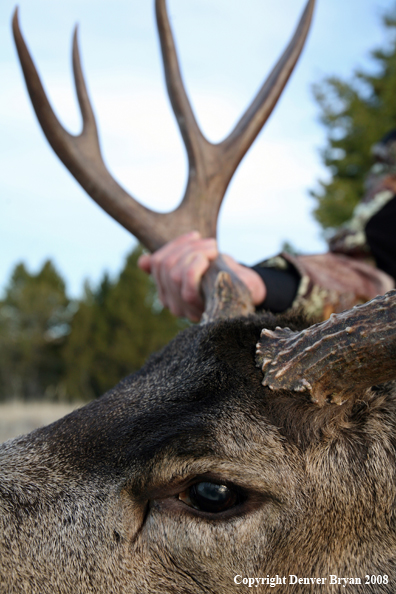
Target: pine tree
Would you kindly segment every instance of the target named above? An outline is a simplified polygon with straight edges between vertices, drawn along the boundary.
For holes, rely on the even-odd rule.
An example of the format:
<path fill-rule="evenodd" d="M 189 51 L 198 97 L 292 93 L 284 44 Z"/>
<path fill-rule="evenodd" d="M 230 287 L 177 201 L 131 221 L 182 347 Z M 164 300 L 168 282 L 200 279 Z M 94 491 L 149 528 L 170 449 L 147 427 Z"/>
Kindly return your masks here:
<path fill-rule="evenodd" d="M 64 353 L 66 369 L 66 385 L 68 396 L 74 399 L 87 399 L 101 395 L 127 375 L 137 370 L 142 366 L 149 355 L 165 346 L 185 324 L 157 305 L 153 281 L 137 267 L 137 260 L 142 250 L 138 247 L 128 257 L 119 278 L 113 282 L 106 274 L 96 292 L 86 285 L 84 296 L 72 323 L 71 331 Z"/>
<path fill-rule="evenodd" d="M 59 398 L 71 400 L 86 400 L 100 395 L 120 381 L 124 377 L 140 368 L 150 354 L 164 347 L 187 323 L 174 317 L 158 303 L 153 281 L 137 267 L 137 261 L 142 249 L 137 248 L 127 258 L 124 268 L 118 278 L 113 281 L 106 273 L 96 291 L 86 284 L 83 298 L 78 301 L 69 301 L 65 291 L 65 283 L 50 261 L 46 262 L 37 274 L 30 274 L 23 264 L 18 264 L 13 271 L 4 299 L 0 304 L 0 400 L 14 398 L 26 399 Z"/>
<path fill-rule="evenodd" d="M 63 372 L 62 344 L 70 328 L 69 323 L 73 313 L 65 291 L 65 283 L 51 262 L 47 260 L 38 274 L 30 274 L 23 264 L 18 264 L 13 271 L 4 299 L 0 304 L 0 397 L 3 399 L 15 397 L 20 398 L 57 398 L 60 394 Z"/>
<path fill-rule="evenodd" d="M 334 228 L 350 218 L 354 207 L 362 197 L 364 192 L 364 179 L 372 164 L 370 149 L 385 133 L 396 127 L 396 8 L 383 17 L 383 23 L 388 39 L 386 47 L 371 52 L 375 74 L 360 70 L 355 72 L 349 82 L 335 77 L 330 77 L 314 86 L 314 94 L 321 110 L 320 119 L 328 131 L 327 145 L 322 152 L 322 158 L 331 175 L 330 182 L 319 181 L 319 188 L 311 192 L 317 203 L 314 214 L 319 223 L 325 228 Z"/>

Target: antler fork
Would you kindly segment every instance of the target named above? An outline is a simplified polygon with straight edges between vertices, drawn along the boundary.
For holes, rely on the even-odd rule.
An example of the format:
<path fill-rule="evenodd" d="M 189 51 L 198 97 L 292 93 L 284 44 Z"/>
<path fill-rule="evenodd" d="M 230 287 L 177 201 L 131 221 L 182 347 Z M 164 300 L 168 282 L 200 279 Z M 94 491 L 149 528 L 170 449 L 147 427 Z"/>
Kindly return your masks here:
<path fill-rule="evenodd" d="M 187 150 L 189 166 L 188 180 L 183 200 L 172 213 L 157 213 L 143 206 L 122 188 L 109 173 L 104 163 L 100 150 L 96 122 L 88 95 L 81 67 L 76 30 L 73 39 L 73 67 L 76 90 L 83 121 L 82 132 L 75 137 L 66 131 L 56 117 L 47 98 L 38 74 L 19 27 L 17 9 L 13 19 L 13 32 L 28 91 L 39 122 L 48 141 L 63 163 L 91 197 L 107 212 L 142 242 L 150 251 L 154 251 L 179 235 L 195 229 L 204 237 L 215 237 L 218 213 L 228 185 L 238 165 L 270 115 L 300 55 L 310 26 L 315 0 L 309 0 L 293 37 L 283 54 L 252 102 L 232 131 L 221 143 L 213 144 L 205 138 L 198 126 L 183 84 L 173 37 L 167 13 L 165 0 L 156 0 L 156 15 L 169 97 Z M 226 269 L 224 263 L 219 260 L 212 267 L 203 288 L 207 299 L 213 292 L 214 271 Z M 247 290 L 241 298 L 245 304 L 239 314 L 253 309 Z"/>

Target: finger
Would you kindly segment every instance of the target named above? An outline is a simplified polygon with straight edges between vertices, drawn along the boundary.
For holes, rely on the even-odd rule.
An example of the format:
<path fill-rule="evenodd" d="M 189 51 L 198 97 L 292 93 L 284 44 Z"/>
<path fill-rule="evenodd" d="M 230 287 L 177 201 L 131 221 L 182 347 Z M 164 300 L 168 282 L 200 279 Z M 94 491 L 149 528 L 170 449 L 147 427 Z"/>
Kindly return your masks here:
<path fill-rule="evenodd" d="M 145 272 L 149 274 L 151 273 L 151 256 L 148 254 L 143 254 L 138 258 L 138 262 L 137 263 L 139 268 Z"/>
<path fill-rule="evenodd" d="M 187 309 L 186 305 L 183 301 L 181 294 L 182 277 L 184 267 L 187 266 L 186 259 L 188 259 L 188 255 L 180 259 L 185 263 L 182 264 L 179 258 L 177 265 L 172 266 L 170 262 L 172 257 L 167 258 L 166 262 L 156 270 L 157 285 L 161 294 L 163 304 L 170 309 L 173 314 L 179 316 L 187 316 Z"/>
<path fill-rule="evenodd" d="M 202 276 L 209 266 L 211 261 L 201 252 L 192 252 L 185 250 L 183 254 L 179 256 L 174 266 L 169 268 L 169 257 L 162 267 L 157 270 L 158 285 L 161 289 L 161 300 L 170 310 L 174 315 L 185 316 L 192 319 L 200 318 L 203 310 L 203 302 L 200 293 L 200 283 Z"/>
<path fill-rule="evenodd" d="M 166 245 L 162 248 L 150 256 L 150 271 L 157 287 L 158 296 L 162 304 L 166 307 L 170 308 L 169 291 L 170 283 L 174 282 L 170 278 L 170 273 L 174 261 L 179 257 L 178 253 L 187 239 L 184 235 L 184 237 L 180 237 Z M 148 265 L 144 262 L 142 263 Z"/>
<path fill-rule="evenodd" d="M 165 274 L 169 274 L 173 268 L 179 264 L 188 255 L 195 255 L 195 253 L 200 252 L 204 254 L 210 261 L 216 258 L 218 254 L 217 242 L 214 238 L 197 239 L 185 237 L 183 241 L 172 242 L 160 250 L 151 256 L 151 268 L 158 271 L 162 269 Z"/>
<path fill-rule="evenodd" d="M 182 275 L 181 296 L 184 302 L 186 302 L 189 306 L 197 309 L 201 314 L 204 308 L 204 304 L 201 293 L 201 283 L 203 277 L 210 265 L 210 261 L 203 253 L 197 253 L 191 260 L 189 266 L 185 267 L 183 277 Z"/>
<path fill-rule="evenodd" d="M 267 292 L 267 290 L 264 282 L 260 275 L 253 270 L 236 262 L 231 256 L 223 255 L 224 259 L 230 268 L 247 287 L 251 293 L 252 299 L 254 305 L 260 305 L 265 299 Z"/>
<path fill-rule="evenodd" d="M 150 256 L 151 260 L 156 266 L 167 258 L 171 254 L 179 249 L 182 249 L 184 245 L 185 245 L 192 241 L 197 240 L 201 238 L 199 231 L 192 231 L 188 233 L 183 235 L 182 235 L 171 241 L 167 243 L 154 253 Z"/>
<path fill-rule="evenodd" d="M 152 257 L 151 266 L 151 272 L 156 282 L 162 303 L 175 312 L 173 305 L 179 307 L 179 303 L 181 299 L 181 294 L 182 278 L 196 256 L 199 252 L 208 263 L 216 257 L 218 253 L 216 240 L 212 239 L 193 239 L 191 237 L 182 242 L 174 242 L 165 249 L 157 253 Z"/>
<path fill-rule="evenodd" d="M 149 262 L 144 258 L 142 264 L 146 271 L 149 267 L 157 286 L 158 296 L 163 305 L 169 308 L 174 315 L 186 316 L 193 320 L 199 319 L 202 312 L 203 304 L 199 292 L 199 286 L 200 278 L 208 267 L 210 262 L 218 256 L 217 242 L 212 238 L 201 238 L 198 232 L 192 232 L 180 237 L 166 245 L 149 257 Z M 186 292 L 189 302 L 185 302 L 182 295 L 183 277 L 190 279 L 188 283 L 189 290 Z M 194 262 L 199 264 L 196 271 L 189 269 L 195 266 Z"/>
<path fill-rule="evenodd" d="M 159 293 L 164 293 L 166 290 L 166 286 L 161 286 L 165 283 L 167 285 L 168 278 L 166 278 L 170 273 L 173 267 L 184 253 L 185 251 L 190 249 L 191 242 L 200 238 L 199 232 L 193 232 L 181 236 L 167 244 L 150 256 L 150 270 L 158 286 Z"/>

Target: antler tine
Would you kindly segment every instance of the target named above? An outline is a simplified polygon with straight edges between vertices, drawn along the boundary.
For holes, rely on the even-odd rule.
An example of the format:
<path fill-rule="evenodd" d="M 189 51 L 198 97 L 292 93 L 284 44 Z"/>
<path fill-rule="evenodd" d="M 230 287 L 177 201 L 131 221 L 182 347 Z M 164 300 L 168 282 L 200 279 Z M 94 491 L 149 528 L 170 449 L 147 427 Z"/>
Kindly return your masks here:
<path fill-rule="evenodd" d="M 81 135 L 88 134 L 92 135 L 95 140 L 95 148 L 100 152 L 100 148 L 97 127 L 95 118 L 91 103 L 88 94 L 87 89 L 82 70 L 78 41 L 78 25 L 76 25 L 74 30 L 73 39 L 72 59 L 73 65 L 73 71 L 77 96 L 81 112 L 83 123 L 83 127 Z"/>
<path fill-rule="evenodd" d="M 174 39 L 170 25 L 166 7 L 166 0 L 156 0 L 155 5 L 158 31 L 160 40 L 166 81 L 169 96 L 186 148 L 190 164 L 190 176 L 193 172 L 192 169 L 200 162 L 201 146 L 210 144 L 202 134 L 195 117 L 182 80 Z"/>
<path fill-rule="evenodd" d="M 59 122 L 54 113 L 44 91 L 32 59 L 23 38 L 19 27 L 18 16 L 18 6 L 15 10 L 12 23 L 14 37 L 16 44 L 20 61 L 27 85 L 28 91 L 30 96 L 38 119 L 41 126 L 45 132 L 47 137 L 52 147 L 60 143 L 62 139 L 69 139 L 71 136 L 63 127 Z"/>
<path fill-rule="evenodd" d="M 230 178 L 224 175 L 226 164 L 222 162 L 220 151 L 204 137 L 198 125 L 185 89 L 181 74 L 173 35 L 167 12 L 166 0 L 156 0 L 155 5 L 158 31 L 160 40 L 166 84 L 170 100 L 187 152 L 189 164 L 189 171 L 187 185 L 182 202 L 173 214 L 178 217 L 178 224 L 184 229 L 198 229 L 203 237 L 216 237 L 216 232 L 218 213 Z"/>
<path fill-rule="evenodd" d="M 332 314 L 329 320 L 315 325 L 301 332 L 278 328 L 274 331 L 263 329 L 257 348 L 257 360 L 264 373 L 263 384 L 273 390 L 284 389 L 307 393 L 312 401 L 322 406 L 326 403 L 342 404 L 346 401 L 355 399 L 365 389 L 377 384 L 396 379 L 396 289 L 365 303 L 340 314 Z"/>
<path fill-rule="evenodd" d="M 174 41 L 166 9 L 166 0 L 156 0 L 156 13 L 164 64 L 166 82 L 171 103 L 185 143 L 189 159 L 189 178 L 183 201 L 175 212 L 183 222 L 183 226 L 188 227 L 188 220 L 193 221 L 203 236 L 215 237 L 218 213 L 228 185 L 238 165 L 271 113 L 296 63 L 304 45 L 310 25 L 316 0 L 309 0 L 293 37 L 277 64 L 249 107 L 228 137 L 219 144 L 212 144 L 203 135 L 198 126 L 185 90 L 180 72 Z"/>
<path fill-rule="evenodd" d="M 140 204 L 121 187 L 108 172 L 101 155 L 95 119 L 88 96 L 81 67 L 76 32 L 73 43 L 73 61 L 76 89 L 83 120 L 83 129 L 80 135 L 74 136 L 65 130 L 57 118 L 49 102 L 31 56 L 21 33 L 18 20 L 18 9 L 16 9 L 13 18 L 13 33 L 27 88 L 36 114 L 42 129 L 51 146 L 60 159 L 90 196 L 110 215 L 134 235 L 150 250 L 154 251 L 174 237 L 168 231 L 164 215 L 151 211 Z"/>
<path fill-rule="evenodd" d="M 286 49 L 248 108 L 231 133 L 221 144 L 225 153 L 232 163 L 235 170 L 241 160 L 253 142 L 272 112 L 295 66 L 303 48 L 309 31 L 315 5 L 315 0 L 309 0 L 302 15 L 294 35 Z"/>

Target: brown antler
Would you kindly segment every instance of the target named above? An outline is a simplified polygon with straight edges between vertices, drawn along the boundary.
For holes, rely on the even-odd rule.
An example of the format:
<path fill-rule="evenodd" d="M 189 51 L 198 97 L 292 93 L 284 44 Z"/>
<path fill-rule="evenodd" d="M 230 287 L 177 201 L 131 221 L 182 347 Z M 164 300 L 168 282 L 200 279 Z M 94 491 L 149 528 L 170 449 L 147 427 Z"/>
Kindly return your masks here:
<path fill-rule="evenodd" d="M 144 207 L 125 191 L 108 172 L 101 155 L 96 124 L 82 72 L 76 31 L 73 42 L 73 66 L 76 89 L 83 120 L 83 128 L 80 135 L 74 136 L 68 133 L 59 122 L 50 105 L 33 62 L 19 28 L 17 9 L 13 19 L 13 32 L 28 91 L 39 122 L 51 146 L 65 165 L 90 196 L 107 212 L 133 234 L 151 251 L 155 251 L 169 241 L 184 233 L 196 229 L 205 237 L 215 237 L 218 213 L 228 185 L 238 165 L 271 113 L 300 55 L 310 26 L 315 0 L 309 0 L 293 38 L 253 101 L 228 137 L 219 144 L 212 144 L 201 133 L 195 118 L 182 81 L 173 37 L 166 10 L 166 0 L 156 0 L 156 12 L 168 91 L 187 151 L 189 163 L 189 175 L 184 197 L 178 208 L 169 213 L 156 213 Z M 219 260 L 214 267 L 223 268 Z M 252 312 L 253 306 L 248 304 L 247 308 Z M 204 287 L 205 296 L 208 289 Z"/>
<path fill-rule="evenodd" d="M 322 406 L 327 402 L 339 404 L 354 397 L 364 389 L 396 378 L 396 290 L 388 293 L 340 314 L 332 314 L 329 320 L 315 325 L 301 332 L 293 332 L 289 329 L 263 330 L 257 348 L 257 360 L 264 373 L 263 384 L 273 390 L 285 389 L 308 393 L 312 400 Z"/>

